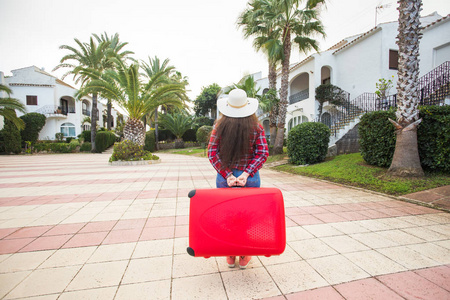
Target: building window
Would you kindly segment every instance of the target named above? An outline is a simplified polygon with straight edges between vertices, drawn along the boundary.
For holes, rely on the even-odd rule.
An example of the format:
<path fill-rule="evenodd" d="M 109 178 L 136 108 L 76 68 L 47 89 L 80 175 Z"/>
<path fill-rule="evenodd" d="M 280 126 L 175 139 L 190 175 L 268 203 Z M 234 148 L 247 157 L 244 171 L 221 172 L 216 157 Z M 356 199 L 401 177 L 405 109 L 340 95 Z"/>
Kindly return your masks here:
<path fill-rule="evenodd" d="M 298 116 L 291 119 L 288 124 L 288 131 L 289 131 L 294 127 L 302 123 L 308 122 L 309 121 L 307 117 L 303 115 L 302 116 Z"/>
<path fill-rule="evenodd" d="M 76 136 L 75 132 L 75 128 L 74 124 L 70 123 L 63 123 L 61 126 L 61 133 L 63 133 L 64 137 L 74 137 Z"/>
<path fill-rule="evenodd" d="M 389 69 L 394 70 L 398 70 L 398 51 L 396 50 L 389 50 Z"/>
<path fill-rule="evenodd" d="M 26 104 L 29 105 L 37 105 L 37 96 L 27 95 L 26 98 Z"/>
<path fill-rule="evenodd" d="M 331 84 L 331 78 L 329 77 L 327 78 L 326 78 L 322 80 L 322 84 Z"/>

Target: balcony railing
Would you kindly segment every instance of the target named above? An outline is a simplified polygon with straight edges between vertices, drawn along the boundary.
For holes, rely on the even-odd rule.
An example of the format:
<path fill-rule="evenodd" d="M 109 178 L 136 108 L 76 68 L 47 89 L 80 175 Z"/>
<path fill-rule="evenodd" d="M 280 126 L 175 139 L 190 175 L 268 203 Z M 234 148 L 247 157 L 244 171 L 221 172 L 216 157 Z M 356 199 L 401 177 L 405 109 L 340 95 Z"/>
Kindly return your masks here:
<path fill-rule="evenodd" d="M 62 108 L 61 106 L 53 105 L 45 105 L 34 112 L 46 115 L 63 115 L 67 116 L 68 113 L 75 113 L 75 109 L 74 107 Z"/>
<path fill-rule="evenodd" d="M 309 89 L 304 89 L 306 90 L 303 90 L 290 96 L 289 99 L 289 104 L 293 104 L 309 98 Z"/>

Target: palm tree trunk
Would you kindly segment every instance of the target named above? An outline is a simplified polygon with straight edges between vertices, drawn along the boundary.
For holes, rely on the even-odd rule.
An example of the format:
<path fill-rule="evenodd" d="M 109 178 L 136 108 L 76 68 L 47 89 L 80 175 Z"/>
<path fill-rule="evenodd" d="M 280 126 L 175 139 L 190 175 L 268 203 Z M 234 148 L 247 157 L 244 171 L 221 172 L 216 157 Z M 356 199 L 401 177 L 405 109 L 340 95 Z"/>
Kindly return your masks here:
<path fill-rule="evenodd" d="M 95 140 L 96 136 L 97 115 L 97 110 L 98 112 L 97 105 L 97 93 L 94 93 L 92 96 L 92 101 L 91 120 L 91 152 L 94 153 L 96 152 Z"/>
<path fill-rule="evenodd" d="M 158 108 L 156 108 L 155 111 L 154 121 L 155 123 L 155 149 L 157 152 L 158 148 L 158 141 L 159 143 L 158 136 Z"/>
<path fill-rule="evenodd" d="M 284 47 L 284 58 L 282 62 L 282 74 L 281 78 L 280 101 L 278 115 L 277 134 L 274 149 L 274 154 L 282 154 L 283 150 L 284 131 L 288 102 L 287 97 L 288 93 L 289 75 L 289 66 L 291 47 L 290 33 L 290 29 L 286 28 L 283 35 L 284 39 L 283 45 Z"/>
<path fill-rule="evenodd" d="M 107 104 L 107 129 L 108 131 L 111 130 L 111 119 L 112 115 L 111 117 L 112 104 L 110 99 L 108 99 Z"/>
<path fill-rule="evenodd" d="M 277 117 L 278 105 L 273 105 L 269 115 L 270 137 L 270 145 L 272 146 L 276 145 L 275 144 L 277 129 Z M 271 62 L 269 62 L 269 89 L 271 90 L 275 90 L 276 92 L 276 83 L 277 79 L 276 68 L 276 64 Z"/>
<path fill-rule="evenodd" d="M 397 138 L 393 160 L 389 169 L 389 174 L 396 176 L 407 177 L 420 176 L 424 175 L 420 162 L 418 151 L 417 136 L 417 127 L 420 122 L 418 109 L 419 99 L 418 83 L 419 73 L 419 41 L 421 36 L 420 29 L 420 13 L 422 4 L 421 0 L 399 0 L 399 20 L 397 42 L 399 49 L 398 79 L 397 86 L 397 104 L 396 121 L 390 120 L 396 128 Z"/>

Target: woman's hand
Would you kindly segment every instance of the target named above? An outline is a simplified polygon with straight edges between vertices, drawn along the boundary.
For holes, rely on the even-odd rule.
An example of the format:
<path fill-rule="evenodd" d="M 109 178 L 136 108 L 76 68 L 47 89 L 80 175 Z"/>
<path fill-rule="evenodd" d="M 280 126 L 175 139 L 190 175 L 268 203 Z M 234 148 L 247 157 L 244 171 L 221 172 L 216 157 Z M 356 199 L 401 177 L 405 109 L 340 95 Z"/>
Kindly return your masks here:
<path fill-rule="evenodd" d="M 237 178 L 236 177 L 237 185 L 240 186 L 244 187 L 246 185 L 247 179 L 249 175 L 248 173 L 244 172 Z"/>
<path fill-rule="evenodd" d="M 229 175 L 231 176 L 228 176 L 226 180 L 227 180 L 227 183 L 229 187 L 236 186 L 237 180 L 237 178 L 233 175 Z"/>

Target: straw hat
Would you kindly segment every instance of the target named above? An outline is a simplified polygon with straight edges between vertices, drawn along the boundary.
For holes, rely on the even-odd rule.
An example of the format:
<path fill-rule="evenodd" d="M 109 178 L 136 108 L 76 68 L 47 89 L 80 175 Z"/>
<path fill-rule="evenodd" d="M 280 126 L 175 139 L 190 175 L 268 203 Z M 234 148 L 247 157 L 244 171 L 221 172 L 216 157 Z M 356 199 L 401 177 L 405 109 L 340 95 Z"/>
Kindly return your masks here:
<path fill-rule="evenodd" d="M 218 109 L 223 115 L 234 118 L 241 118 L 249 116 L 253 114 L 257 111 L 258 107 L 258 100 L 253 98 L 248 98 L 246 92 L 241 89 L 233 89 L 228 95 L 228 97 L 218 99 L 217 104 Z"/>

